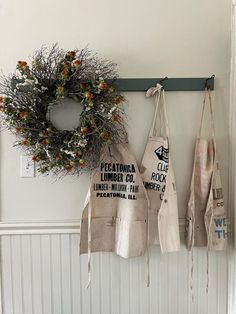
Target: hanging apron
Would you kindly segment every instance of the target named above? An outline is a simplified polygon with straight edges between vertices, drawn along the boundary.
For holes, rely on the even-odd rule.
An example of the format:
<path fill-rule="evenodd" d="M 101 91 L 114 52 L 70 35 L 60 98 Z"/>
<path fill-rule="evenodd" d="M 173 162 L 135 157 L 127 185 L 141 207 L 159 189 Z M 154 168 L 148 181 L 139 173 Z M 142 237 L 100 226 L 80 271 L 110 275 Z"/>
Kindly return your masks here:
<path fill-rule="evenodd" d="M 199 134 L 196 143 L 195 149 L 194 164 L 190 192 L 190 197 L 188 205 L 187 218 L 188 222 L 187 233 L 187 247 L 190 251 L 195 246 L 206 246 L 210 250 L 224 250 L 227 242 L 227 233 L 226 214 L 223 197 L 219 165 L 216 154 L 216 144 L 212 104 L 210 90 L 206 90 L 203 105 Z M 205 109 L 207 98 L 208 100 L 210 109 L 211 125 L 211 139 L 208 140 L 201 137 L 203 120 Z"/>
<path fill-rule="evenodd" d="M 135 160 L 129 149 L 128 144 L 115 144 L 108 147 L 105 151 L 99 166 L 94 172 L 91 181 L 91 185 L 86 200 L 81 222 L 80 247 L 80 254 L 88 253 L 89 262 L 90 264 L 90 253 L 99 251 L 114 252 L 118 255 L 125 258 L 144 255 L 147 245 L 147 223 L 148 201 L 141 177 Z"/>
<path fill-rule="evenodd" d="M 170 252 L 180 250 L 180 242 L 178 216 L 177 198 L 174 174 L 169 149 L 169 134 L 164 95 L 164 90 L 160 84 L 156 84 L 158 86 L 150 88 L 147 92 L 147 97 L 155 96 L 155 112 L 152 125 L 150 131 L 148 140 L 141 164 L 140 171 L 149 200 L 148 223 L 148 241 L 149 245 L 155 244 L 159 244 L 162 252 Z M 158 116 L 160 120 L 160 136 L 157 135 L 156 122 Z"/>

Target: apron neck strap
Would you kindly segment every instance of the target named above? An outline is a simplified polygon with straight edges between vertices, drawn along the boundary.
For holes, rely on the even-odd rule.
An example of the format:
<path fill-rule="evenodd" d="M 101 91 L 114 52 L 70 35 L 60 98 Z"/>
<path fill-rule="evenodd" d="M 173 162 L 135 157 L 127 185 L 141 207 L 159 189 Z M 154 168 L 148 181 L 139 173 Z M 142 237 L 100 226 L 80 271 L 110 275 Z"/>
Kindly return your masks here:
<path fill-rule="evenodd" d="M 160 120 L 160 135 L 164 135 L 164 132 L 166 137 L 169 137 L 169 131 L 167 115 L 166 111 L 165 100 L 165 93 L 162 85 L 158 84 L 157 83 L 156 87 L 152 87 L 147 91 L 146 96 L 149 97 L 154 96 L 154 98 L 155 110 L 151 128 L 149 133 L 149 137 L 151 137 L 157 134 L 156 122 L 158 114 L 159 114 Z"/>
<path fill-rule="evenodd" d="M 215 143 L 215 133 L 214 120 L 213 111 L 212 102 L 211 93 L 209 89 L 205 89 L 203 104 L 201 118 L 200 126 L 199 131 L 198 137 L 200 138 L 202 133 L 202 129 L 204 114 L 205 112 L 206 102 L 208 99 L 208 102 L 210 110 L 211 128 L 211 135 Z"/>

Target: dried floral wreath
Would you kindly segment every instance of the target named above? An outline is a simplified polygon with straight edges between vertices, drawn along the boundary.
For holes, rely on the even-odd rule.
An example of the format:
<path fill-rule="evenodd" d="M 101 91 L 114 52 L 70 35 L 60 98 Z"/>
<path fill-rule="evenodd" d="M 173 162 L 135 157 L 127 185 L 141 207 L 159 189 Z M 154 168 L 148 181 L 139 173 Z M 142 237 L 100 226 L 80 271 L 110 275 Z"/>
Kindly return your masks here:
<path fill-rule="evenodd" d="M 18 137 L 14 145 L 22 147 L 28 154 L 32 155 L 32 159 L 37 162 L 39 172 L 47 174 L 51 172 L 55 174 L 80 174 L 82 170 L 90 171 L 97 165 L 104 145 L 125 141 L 126 134 L 122 118 L 123 111 L 120 105 L 124 100 L 123 96 L 116 91 L 113 84 L 116 78 L 116 63 L 100 59 L 86 48 L 79 50 L 65 52 L 55 45 L 50 48 L 43 47 L 35 52 L 29 65 L 26 61 L 18 61 L 15 73 L 7 77 L 3 77 L 0 83 L 0 93 L 4 95 L 0 97 L 0 109 L 2 113 L 2 123 Z M 75 99 L 82 108 L 82 112 L 79 117 L 79 126 L 73 130 L 58 130 L 50 120 L 50 110 L 66 98 Z"/>

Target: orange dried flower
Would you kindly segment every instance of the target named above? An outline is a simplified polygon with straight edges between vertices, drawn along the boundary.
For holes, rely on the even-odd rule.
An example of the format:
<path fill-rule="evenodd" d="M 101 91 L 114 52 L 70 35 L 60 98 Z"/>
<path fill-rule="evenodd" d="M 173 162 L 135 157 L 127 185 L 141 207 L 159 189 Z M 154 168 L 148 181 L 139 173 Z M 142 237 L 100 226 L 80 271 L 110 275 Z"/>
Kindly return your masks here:
<path fill-rule="evenodd" d="M 48 139 L 44 139 L 44 141 L 43 139 L 41 143 L 44 145 L 46 145 L 50 144 L 50 141 Z"/>
<path fill-rule="evenodd" d="M 121 120 L 121 117 L 118 115 L 113 115 L 111 119 L 113 122 L 117 122 Z"/>
<path fill-rule="evenodd" d="M 105 130 L 100 133 L 100 137 L 105 141 L 109 141 L 108 140 L 110 137 L 110 135 L 108 131 Z"/>
<path fill-rule="evenodd" d="M 80 151 L 77 151 L 75 154 L 76 157 L 79 158 L 83 155 L 82 154 Z"/>
<path fill-rule="evenodd" d="M 69 69 L 65 67 L 61 72 L 61 76 L 64 78 L 68 78 L 69 74 Z"/>
<path fill-rule="evenodd" d="M 91 123 L 91 127 L 94 128 L 98 127 L 97 126 L 96 124 L 96 120 L 94 119 L 92 119 L 90 123 Z"/>
<path fill-rule="evenodd" d="M 65 170 L 69 172 L 70 171 L 71 171 L 73 167 L 69 164 L 68 163 L 65 167 L 64 166 Z"/>
<path fill-rule="evenodd" d="M 28 118 L 29 114 L 27 111 L 23 111 L 21 112 L 20 113 L 20 117 L 25 120 Z"/>
<path fill-rule="evenodd" d="M 55 156 L 56 160 L 60 160 L 62 157 L 62 156 L 59 151 Z"/>
<path fill-rule="evenodd" d="M 70 68 L 71 66 L 71 62 L 67 61 L 64 62 L 64 67 L 66 68 Z"/>
<path fill-rule="evenodd" d="M 21 145 L 29 146 L 30 144 L 30 143 L 29 139 L 26 138 L 21 141 Z"/>
<path fill-rule="evenodd" d="M 16 133 L 20 133 L 21 130 L 23 130 L 19 127 L 16 127 L 15 131 L 16 129 Z"/>
<path fill-rule="evenodd" d="M 107 90 L 109 87 L 109 85 L 105 82 L 100 82 L 99 86 L 98 84 L 99 89 L 103 90 Z"/>
<path fill-rule="evenodd" d="M 120 104 L 123 100 L 123 97 L 119 95 L 117 97 L 116 95 L 115 102 L 116 104 Z"/>
<path fill-rule="evenodd" d="M 81 130 L 82 134 L 86 136 L 87 134 L 88 136 L 89 131 L 90 130 L 86 127 L 81 127 Z"/>
<path fill-rule="evenodd" d="M 85 160 L 84 159 L 80 159 L 79 162 L 80 167 L 83 168 L 86 164 Z"/>
<path fill-rule="evenodd" d="M 94 97 L 95 97 L 93 93 L 88 91 L 88 92 L 85 93 L 85 95 L 86 99 L 90 100 L 90 101 L 94 99 Z"/>
<path fill-rule="evenodd" d="M 81 66 L 81 61 L 78 59 L 74 61 L 72 65 L 77 69 Z"/>
<path fill-rule="evenodd" d="M 26 61 L 18 61 L 17 64 L 18 67 L 24 69 L 27 67 L 28 67 L 28 65 Z"/>
<path fill-rule="evenodd" d="M 35 155 L 33 155 L 32 158 L 33 161 L 39 161 L 40 160 L 39 156 Z"/>
<path fill-rule="evenodd" d="M 73 58 L 75 58 L 76 52 L 77 51 L 69 51 L 66 53 L 66 57 Z"/>

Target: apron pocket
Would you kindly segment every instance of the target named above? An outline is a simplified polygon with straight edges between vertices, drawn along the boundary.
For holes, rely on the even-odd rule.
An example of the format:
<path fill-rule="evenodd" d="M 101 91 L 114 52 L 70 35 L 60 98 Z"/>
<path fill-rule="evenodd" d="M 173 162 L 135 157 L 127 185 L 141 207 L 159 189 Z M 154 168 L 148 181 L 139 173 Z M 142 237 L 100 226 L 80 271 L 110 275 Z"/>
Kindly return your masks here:
<path fill-rule="evenodd" d="M 114 250 L 115 242 L 115 217 L 95 217 L 97 218 L 92 218 L 91 223 L 91 252 L 103 251 L 108 252 L 112 251 Z M 87 253 L 88 243 L 88 219 L 86 218 L 82 220 L 81 224 L 80 245 L 80 254 Z"/>
<path fill-rule="evenodd" d="M 125 258 L 137 256 L 140 256 L 144 254 L 147 246 L 147 220 L 130 220 L 117 218 L 116 223 L 116 247 L 115 252 L 119 255 Z"/>

